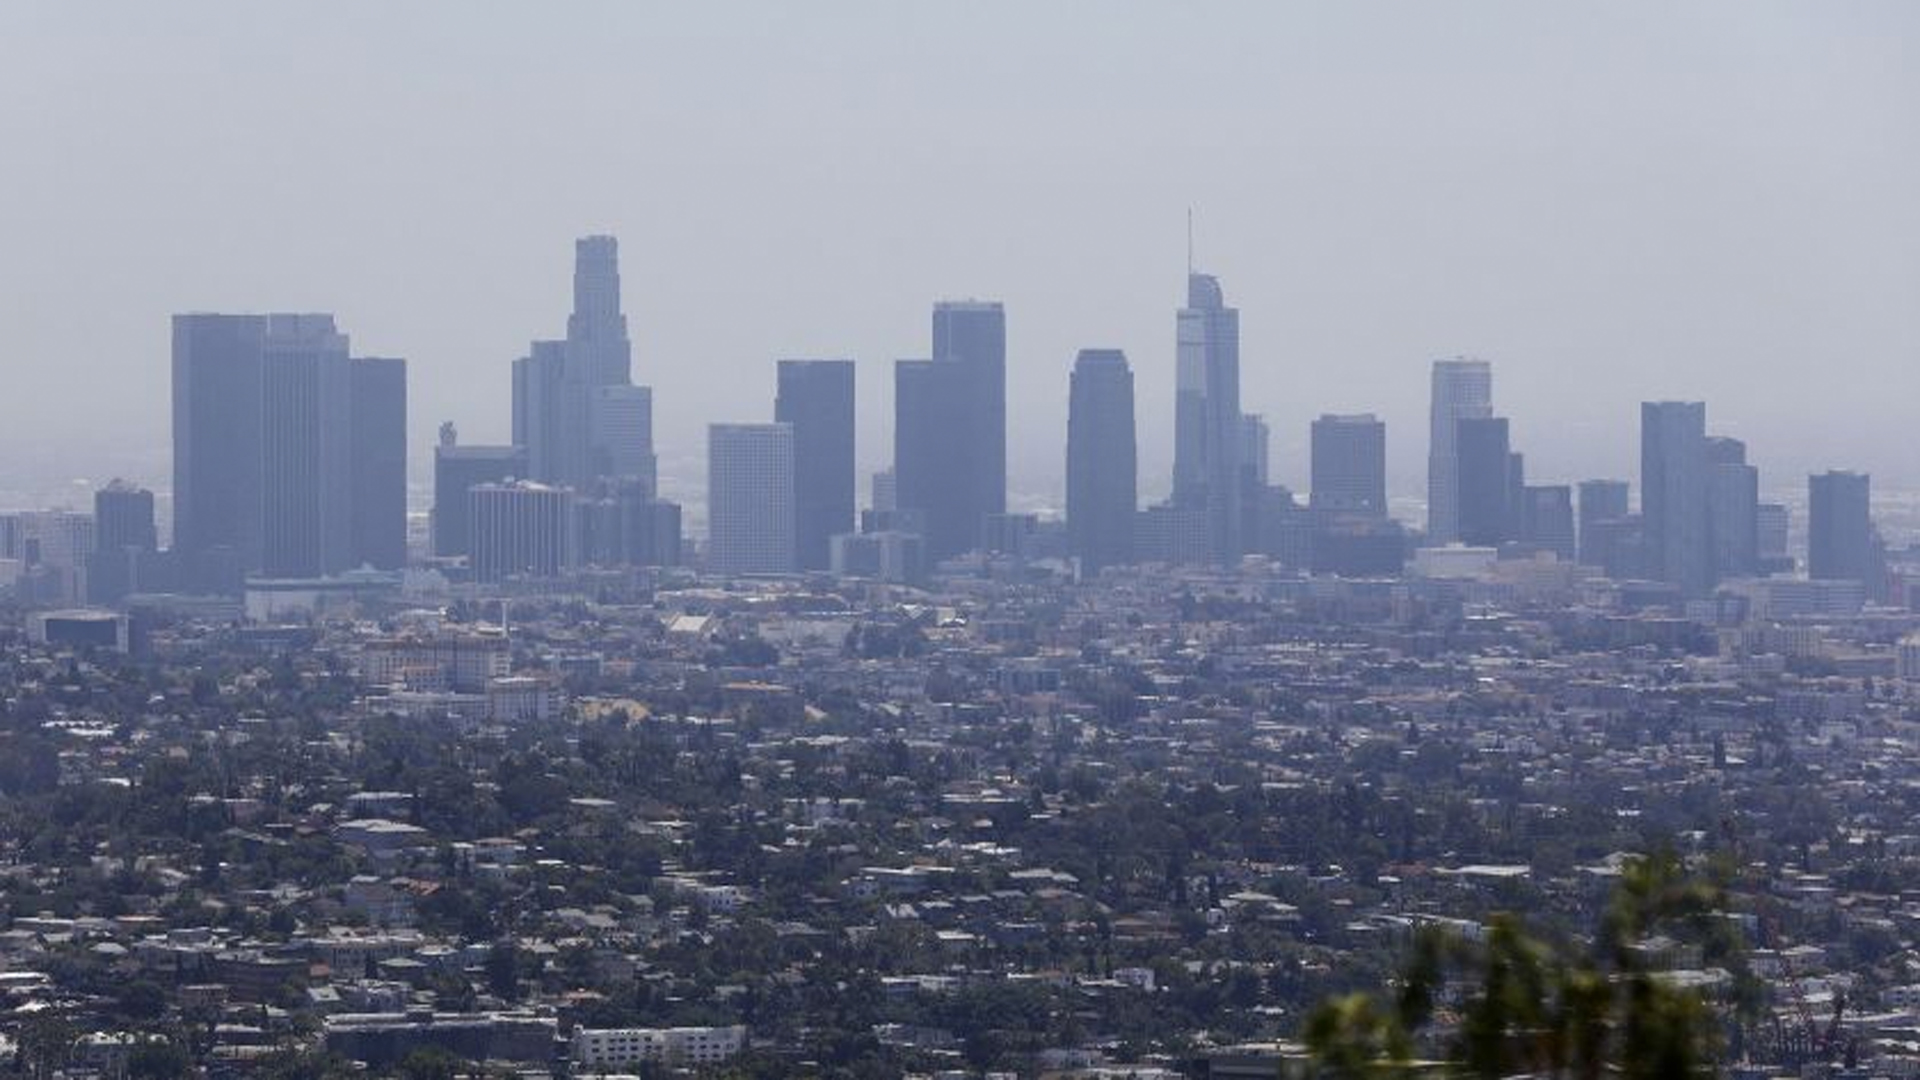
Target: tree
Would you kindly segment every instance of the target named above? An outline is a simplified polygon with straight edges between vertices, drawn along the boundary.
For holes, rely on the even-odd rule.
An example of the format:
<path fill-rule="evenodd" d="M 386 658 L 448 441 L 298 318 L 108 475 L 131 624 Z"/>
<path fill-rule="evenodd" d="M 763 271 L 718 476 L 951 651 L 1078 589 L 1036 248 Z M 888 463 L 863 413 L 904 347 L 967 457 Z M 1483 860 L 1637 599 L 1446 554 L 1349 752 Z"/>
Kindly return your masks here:
<path fill-rule="evenodd" d="M 132 1050 L 127 1061 L 125 1074 L 128 1080 L 177 1080 L 188 1075 L 192 1067 L 192 1063 L 185 1049 L 171 1041 L 152 1039 L 143 1042 Z"/>
<path fill-rule="evenodd" d="M 405 1080 L 452 1080 L 461 1074 L 466 1065 L 462 1059 L 439 1047 L 427 1046 L 410 1051 L 398 1064 L 395 1074 Z"/>
<path fill-rule="evenodd" d="M 1464 1075 L 1493 1078 L 1525 1074 L 1597 1080 L 1603 1075 L 1635 1080 L 1695 1075 L 1710 1067 L 1717 1051 L 1717 1024 L 1698 991 L 1679 985 L 1652 967 L 1641 945 L 1657 933 L 1695 943 L 1745 976 L 1727 920 L 1721 917 L 1724 895 L 1716 884 L 1685 874 L 1677 858 L 1665 852 L 1627 864 L 1593 941 L 1584 952 L 1558 948 L 1531 935 L 1515 915 L 1493 916 L 1484 942 L 1476 945 L 1432 931 L 1419 935 L 1394 1000 L 1389 1003 L 1362 992 L 1324 1002 L 1309 1018 L 1303 1034 L 1316 1065 L 1332 1077 L 1410 1076 L 1423 1049 Z M 1437 994 L 1451 973 L 1464 976 L 1475 989 L 1460 1008 L 1456 1030 L 1445 1038 L 1430 1031 Z"/>
<path fill-rule="evenodd" d="M 79 1030 L 63 1017 L 49 1013 L 37 1015 L 22 1026 L 18 1034 L 19 1053 L 23 1062 L 34 1076 L 46 1076 L 66 1063 L 79 1036 Z"/>

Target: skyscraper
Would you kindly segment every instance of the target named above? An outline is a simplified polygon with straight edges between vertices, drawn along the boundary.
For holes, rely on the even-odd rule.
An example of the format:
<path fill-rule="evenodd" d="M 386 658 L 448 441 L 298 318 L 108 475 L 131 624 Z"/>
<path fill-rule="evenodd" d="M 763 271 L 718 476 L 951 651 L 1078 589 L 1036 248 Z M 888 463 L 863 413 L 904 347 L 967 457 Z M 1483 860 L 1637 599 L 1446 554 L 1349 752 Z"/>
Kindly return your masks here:
<path fill-rule="evenodd" d="M 1789 540 L 1791 529 L 1791 513 L 1785 505 L 1777 503 L 1761 503 L 1756 510 L 1758 537 L 1758 551 L 1766 572 L 1792 571 L 1794 562 L 1789 550 Z"/>
<path fill-rule="evenodd" d="M 1515 538 L 1512 527 L 1517 508 L 1511 507 L 1509 422 L 1505 418 L 1485 417 L 1462 417 L 1454 422 L 1454 435 L 1448 440 L 1451 465 L 1446 483 L 1450 492 L 1449 522 L 1453 538 L 1470 545 L 1495 546 Z M 1430 490 L 1434 487 L 1430 469 Z"/>
<path fill-rule="evenodd" d="M 1703 596 L 1712 586 L 1712 551 L 1707 505 L 1709 478 L 1705 430 L 1706 405 L 1701 402 L 1643 402 L 1641 458 L 1642 482 L 1642 514 L 1649 574 L 1656 579 L 1672 583 L 1688 596 Z"/>
<path fill-rule="evenodd" d="M 939 302 L 933 312 L 933 359 L 901 361 L 896 364 L 895 474 L 899 509 L 923 514 L 929 558 L 936 560 L 977 548 L 986 516 L 1005 512 L 1006 465 L 1005 374 L 1005 318 L 999 302 Z"/>
<path fill-rule="evenodd" d="M 1270 481 L 1270 428 L 1263 416 L 1256 414 L 1243 414 L 1241 418 L 1241 436 L 1240 459 L 1243 476 L 1257 488 L 1264 488 Z"/>
<path fill-rule="evenodd" d="M 1524 488 L 1523 526 L 1521 538 L 1533 551 L 1550 552 L 1563 561 L 1573 562 L 1576 552 L 1575 516 L 1572 487 L 1565 485 L 1529 485 Z"/>
<path fill-rule="evenodd" d="M 551 481 L 561 478 L 567 453 L 564 445 L 567 419 L 563 405 L 563 379 L 566 363 L 566 343 L 557 341 L 534 341 L 526 356 L 514 361 L 512 369 L 512 443 L 527 448 L 529 478 Z"/>
<path fill-rule="evenodd" d="M 477 485 L 468 490 L 469 518 L 472 525 L 472 571 L 477 582 L 494 583 L 513 577 L 550 578 L 572 571 L 578 559 L 577 525 L 574 494 L 570 489 L 521 480 L 505 483 Z"/>
<path fill-rule="evenodd" d="M 243 573 L 259 564 L 261 552 L 261 355 L 267 320 L 257 315 L 185 314 L 172 319 L 172 404 L 174 548 L 186 588 L 193 591 L 238 592 Z"/>
<path fill-rule="evenodd" d="M 1310 506 L 1316 511 L 1384 518 L 1387 514 L 1385 474 L 1385 424 L 1371 414 L 1345 415 L 1325 414 L 1313 422 L 1311 430 L 1311 479 Z"/>
<path fill-rule="evenodd" d="M 1214 561 L 1229 562 L 1243 554 L 1245 489 L 1241 464 L 1243 441 L 1240 402 L 1238 310 L 1226 306 L 1219 282 L 1213 276 L 1189 272 L 1187 304 L 1176 316 L 1176 385 L 1175 454 L 1172 503 L 1178 508 L 1206 511 L 1209 551 Z"/>
<path fill-rule="evenodd" d="M 1582 481 L 1578 486 L 1578 558 L 1584 565 L 1605 567 L 1605 554 L 1594 545 L 1600 534 L 1595 528 L 1601 523 L 1625 520 L 1629 514 L 1630 486 L 1627 481 L 1600 479 Z"/>
<path fill-rule="evenodd" d="M 94 492 L 94 548 L 86 563 L 86 592 L 91 603 L 116 604 L 130 592 L 143 587 L 144 571 L 156 565 L 158 542 L 152 492 L 118 478 Z"/>
<path fill-rule="evenodd" d="M 1808 576 L 1817 579 L 1855 580 L 1869 585 L 1869 595 L 1873 595 L 1873 532 L 1870 504 L 1870 476 L 1845 470 L 1809 475 Z"/>
<path fill-rule="evenodd" d="M 1746 446 L 1740 440 L 1722 437 L 1707 438 L 1708 476 L 1707 508 L 1714 580 L 1752 576 L 1759 571 L 1758 470 L 1746 462 Z"/>
<path fill-rule="evenodd" d="M 651 490 L 657 489 L 657 468 L 652 429 L 652 392 L 650 387 L 619 384 L 593 387 L 590 398 L 591 470 L 594 476 L 639 480 Z"/>
<path fill-rule="evenodd" d="M 350 365 L 351 452 L 352 462 L 350 502 L 351 538 L 350 564 L 391 571 L 405 567 L 407 554 L 407 441 L 406 430 L 407 402 L 405 360 L 388 358 L 355 358 Z"/>
<path fill-rule="evenodd" d="M 467 556 L 472 553 L 471 505 L 468 496 L 471 489 L 482 484 L 500 484 L 529 477 L 527 449 L 519 446 L 459 445 L 451 424 L 442 425 L 440 441 L 434 451 L 434 506 L 432 514 L 432 546 L 434 554 L 441 557 Z"/>
<path fill-rule="evenodd" d="M 1484 360 L 1459 358 L 1435 361 L 1431 367 L 1430 434 L 1428 473 L 1428 543 L 1443 544 L 1460 539 L 1460 469 L 1455 448 L 1458 421 L 1491 417 L 1492 393 L 1490 364 Z"/>
<path fill-rule="evenodd" d="M 607 235 L 595 235 L 577 239 L 573 285 L 573 310 L 567 322 L 567 343 L 570 365 L 580 370 L 580 380 L 592 386 L 626 386 L 631 384 L 631 348 L 621 302 L 617 239 Z"/>
<path fill-rule="evenodd" d="M 709 426 L 708 490 L 709 539 L 708 565 L 714 572 L 726 574 L 785 573 L 795 569 L 794 430 L 788 423 L 764 424 L 714 424 Z"/>
<path fill-rule="evenodd" d="M 1105 566 L 1127 563 L 1134 558 L 1133 537 L 1137 506 L 1137 467 L 1133 375 L 1123 351 L 1089 348 L 1078 353 L 1071 375 L 1067 441 L 1066 506 L 1069 550 L 1081 560 L 1082 569 L 1091 572 Z"/>
<path fill-rule="evenodd" d="M 528 448 L 530 468 L 537 479 L 585 490 L 600 473 L 600 466 L 634 467 L 639 454 L 651 455 L 649 411 L 646 423 L 648 442 L 643 451 L 632 439 L 636 429 L 634 411 L 643 401 L 633 395 L 604 394 L 606 388 L 640 389 L 631 385 L 631 347 L 621 306 L 617 240 L 609 236 L 590 236 L 576 240 L 572 308 L 564 341 L 534 341 L 528 354 L 513 365 L 513 442 Z M 650 395 L 643 402 L 650 411 Z"/>
<path fill-rule="evenodd" d="M 332 316 L 323 314 L 276 314 L 268 316 L 263 351 L 262 388 L 262 551 L 260 568 L 268 578 L 312 578 L 349 569 L 352 545 L 352 402 L 347 337 L 336 329 Z"/>
<path fill-rule="evenodd" d="M 852 530 L 855 520 L 855 366 L 851 360 L 793 360 L 779 361 L 774 419 L 792 427 L 796 564 L 800 570 L 831 570 L 831 537 Z"/>
<path fill-rule="evenodd" d="M 328 314 L 275 314 L 263 315 L 186 314 L 174 317 L 173 394 L 175 461 L 175 562 L 188 590 L 237 592 L 246 573 L 261 572 L 274 577 L 319 577 L 365 562 L 393 569 L 405 562 L 405 366 L 399 359 L 349 359 L 348 340 Z"/>
<path fill-rule="evenodd" d="M 97 550 L 134 548 L 153 552 L 158 547 L 153 495 L 151 491 L 120 479 L 115 479 L 96 491 L 94 499 L 95 545 Z"/>

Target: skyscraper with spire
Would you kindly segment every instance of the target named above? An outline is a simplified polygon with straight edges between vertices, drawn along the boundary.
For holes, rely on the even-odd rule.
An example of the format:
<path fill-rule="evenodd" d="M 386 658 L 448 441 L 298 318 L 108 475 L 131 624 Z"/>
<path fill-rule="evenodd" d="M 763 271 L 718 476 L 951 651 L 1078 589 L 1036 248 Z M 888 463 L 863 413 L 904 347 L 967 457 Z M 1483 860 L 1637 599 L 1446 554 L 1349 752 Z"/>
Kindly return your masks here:
<path fill-rule="evenodd" d="M 1189 269 L 1187 303 L 1177 314 L 1175 453 L 1172 502 L 1176 508 L 1206 511 L 1209 556 L 1216 562 L 1228 562 L 1243 554 L 1245 522 L 1242 469 L 1243 425 L 1240 407 L 1238 310 L 1225 305 L 1218 279 Z"/>
<path fill-rule="evenodd" d="M 598 234 L 576 240 L 572 308 L 564 341 L 535 341 L 527 355 L 514 363 L 514 442 L 526 448 L 534 479 L 584 490 L 609 470 L 640 474 L 651 483 L 651 398 L 631 392 L 631 346 L 621 308 L 617 239 Z"/>

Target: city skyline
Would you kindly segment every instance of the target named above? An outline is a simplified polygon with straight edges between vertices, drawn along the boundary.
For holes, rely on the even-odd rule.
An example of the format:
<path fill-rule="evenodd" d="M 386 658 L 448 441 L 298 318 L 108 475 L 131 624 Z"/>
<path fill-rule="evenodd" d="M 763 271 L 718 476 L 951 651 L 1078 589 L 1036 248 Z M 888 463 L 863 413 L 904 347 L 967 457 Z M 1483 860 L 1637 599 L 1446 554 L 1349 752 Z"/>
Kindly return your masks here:
<path fill-rule="evenodd" d="M 1124 348 L 1138 370 L 1144 498 L 1165 495 L 1173 384 L 1164 298 L 1179 289 L 1187 208 L 1196 210 L 1197 263 L 1229 284 L 1245 316 L 1242 409 L 1268 418 L 1277 480 L 1299 486 L 1306 470 L 1306 425 L 1319 412 L 1371 411 L 1411 434 L 1427 412 L 1419 377 L 1437 355 L 1482 355 L 1500 365 L 1502 404 L 1540 477 L 1627 475 L 1633 435 L 1618 425 L 1643 399 L 1709 399 L 1726 434 L 1747 440 L 1764 475 L 1847 465 L 1874 472 L 1885 489 L 1920 486 L 1899 436 L 1920 336 L 1904 300 L 1918 290 L 1912 67 L 1897 60 L 1910 7 L 1652 9 L 1532 18 L 1507 4 L 1466 16 L 1243 7 L 1221 15 L 1244 31 L 1218 52 L 1196 50 L 1204 31 L 1156 10 L 1094 24 L 1061 11 L 1029 14 L 1022 38 L 1002 47 L 993 21 L 939 12 L 801 15 L 772 8 L 695 14 L 662 29 L 643 15 L 599 9 L 570 21 L 422 6 L 367 32 L 366 8 L 332 22 L 235 10 L 219 35 L 199 34 L 190 4 L 177 18 L 137 9 L 96 37 L 56 7 L 7 15 L 55 47 L 9 55 L 4 75 L 44 104 L 3 121 L 10 144 L 85 181 L 18 177 L 5 220 L 14 239 L 0 264 L 14 346 L 45 364 L 19 367 L 0 417 L 0 449 L 43 491 L 78 475 L 160 478 L 164 353 L 152 335 L 177 310 L 323 310 L 411 363 L 411 460 L 424 467 L 435 424 L 453 418 L 476 443 L 505 442 L 504 387 L 477 374 L 553 329 L 568 283 L 553 273 L 553 240 L 596 232 L 622 235 L 636 379 L 681 405 L 656 434 L 681 495 L 698 490 L 702 423 L 728 415 L 715 391 L 780 355 L 850 356 L 862 362 L 862 472 L 884 463 L 891 387 L 875 367 L 924 350 L 920 308 L 937 296 L 992 296 L 1015 314 L 1009 354 L 1009 470 L 1023 499 L 1063 494 L 1052 441 L 1027 434 L 1066 404 L 1065 368 L 1089 344 Z M 221 144 L 207 133 L 306 120 L 350 158 L 404 165 L 343 178 L 341 169 L 287 167 L 304 150 L 269 140 Z M 562 102 L 511 59 L 574 56 L 596 72 L 579 123 L 543 129 Z M 699 71 L 690 46 L 728 37 L 756 10 L 780 30 Z M 393 73 L 347 87 L 312 73 L 332 44 Z M 1394 439 L 1388 479 L 1395 494 L 1416 493 L 1424 470 L 1419 440 Z M 656 103 L 674 84 L 707 90 L 706 123 L 691 123 Z M 713 176 L 783 175 L 777 207 Z M 530 152 L 500 156 L 457 111 L 521 138 Z M 287 59 L 249 42 L 299 32 L 315 46 Z M 965 146 L 904 137 L 925 121 L 970 133 Z M 779 61 L 789 73 L 778 96 L 738 77 Z M 1006 78 L 952 80 L 971 58 L 989 54 Z M 249 78 L 249 95 L 224 95 L 211 71 Z M 786 127 L 795 137 L 766 146 L 752 133 Z M 895 92 L 874 101 L 853 92 L 878 80 Z M 417 44 L 445 45 L 422 71 Z"/>
<path fill-rule="evenodd" d="M 1267 476 L 1267 423 L 1237 409 L 1237 316 L 1214 277 L 1191 271 L 1179 335 L 1175 493 L 1165 503 L 1140 500 L 1132 373 L 1118 350 L 1081 350 L 1071 377 L 1077 385 L 1091 361 L 1117 363 L 1123 383 L 1103 392 L 1107 404 L 1075 401 L 1063 425 L 1069 489 L 1103 472 L 1098 544 L 1083 522 L 1006 507 L 1006 310 L 997 300 L 936 301 L 928 360 L 896 360 L 896 459 L 886 474 L 895 497 L 882 516 L 856 518 L 855 361 L 782 359 L 774 364 L 774 424 L 710 424 L 704 537 L 705 565 L 724 573 L 842 572 L 842 536 L 849 563 L 915 579 L 943 560 L 977 551 L 1021 559 L 1080 554 L 1085 570 L 1140 561 L 1231 563 L 1255 553 L 1308 572 L 1366 576 L 1402 573 L 1418 548 L 1444 545 L 1451 537 L 1409 532 L 1387 491 L 1387 425 L 1373 414 L 1323 414 L 1313 422 L 1308 500 Z M 338 579 L 348 569 L 399 570 L 419 554 L 471 557 L 459 569 L 493 580 L 523 556 L 459 549 L 479 534 L 481 487 L 531 478 L 554 496 L 493 501 L 502 528 L 549 534 L 556 568 L 679 565 L 687 536 L 682 506 L 658 487 L 650 388 L 632 385 L 616 238 L 600 233 L 575 240 L 573 309 L 564 341 L 538 341 L 510 367 L 516 447 L 461 444 L 451 420 L 438 426 L 428 535 L 410 544 L 405 467 L 406 361 L 353 356 L 332 314 L 176 315 L 173 345 L 176 487 L 188 494 L 181 538 L 143 556 L 77 539 L 69 592 L 115 596 L 133 582 L 225 592 L 254 581 Z M 1779 534 L 1791 532 L 1791 511 L 1762 499 L 1761 475 L 1742 440 L 1708 432 L 1704 402 L 1642 402 L 1639 514 L 1624 512 L 1631 484 L 1576 512 L 1573 483 L 1532 484 L 1506 417 L 1491 416 L 1492 364 L 1458 357 L 1432 362 L 1428 438 L 1429 527 L 1447 496 L 1459 537 L 1509 558 L 1547 551 L 1565 562 L 1588 550 L 1611 578 L 1660 581 L 1695 599 L 1724 583 L 1796 568 Z M 1886 548 L 1862 485 L 1853 577 L 1878 577 Z M 784 447 L 778 468 L 759 450 L 722 460 L 713 453 L 777 431 Z M 1822 535 L 1819 474 L 1809 473 L 1809 572 Z M 1104 434 L 1083 439 L 1075 427 L 1104 412 Z M 552 502 L 567 523 L 558 533 L 538 519 Z M 911 555 L 883 535 L 910 535 L 924 548 Z M 104 575 L 98 590 L 84 573 L 97 560 Z M 1580 492 L 1599 491 L 1601 477 L 1578 480 Z"/>

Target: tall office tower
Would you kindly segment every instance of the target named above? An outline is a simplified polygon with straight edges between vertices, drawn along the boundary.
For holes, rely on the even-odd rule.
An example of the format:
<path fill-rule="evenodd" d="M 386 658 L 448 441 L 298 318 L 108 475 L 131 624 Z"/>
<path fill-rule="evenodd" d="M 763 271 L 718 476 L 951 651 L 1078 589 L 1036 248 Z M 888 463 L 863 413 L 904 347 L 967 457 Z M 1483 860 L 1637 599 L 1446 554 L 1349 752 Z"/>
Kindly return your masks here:
<path fill-rule="evenodd" d="M 1576 551 L 1576 538 L 1573 490 L 1569 485 L 1532 485 L 1524 487 L 1523 540 L 1535 551 L 1551 552 L 1564 561 L 1573 562 Z"/>
<path fill-rule="evenodd" d="M 897 509 L 923 522 L 928 558 L 935 561 L 979 547 L 986 517 L 1005 511 L 1005 329 L 1003 308 L 999 303 L 943 302 L 935 306 L 933 318 L 934 357 L 930 360 L 903 360 L 896 364 L 895 470 Z"/>
<path fill-rule="evenodd" d="M 557 341 L 534 341 L 527 356 L 513 363 L 512 443 L 528 449 L 528 477 L 550 482 L 561 477 L 567 453 L 564 444 L 568 418 L 563 407 L 563 380 L 566 364 L 566 343 Z"/>
<path fill-rule="evenodd" d="M 824 571 L 831 570 L 831 537 L 853 530 L 856 511 L 855 446 L 855 366 L 851 360 L 783 360 L 778 363 L 774 419 L 792 427 L 796 553 L 798 569 Z"/>
<path fill-rule="evenodd" d="M 657 468 L 652 429 L 652 392 L 650 386 L 608 385 L 593 388 L 590 399 L 590 436 L 592 456 L 591 470 L 595 476 L 640 480 L 651 490 L 657 489 Z"/>
<path fill-rule="evenodd" d="M 1515 538 L 1510 527 L 1515 511 L 1508 505 L 1511 497 L 1509 421 L 1503 417 L 1463 417 L 1454 422 L 1454 433 L 1449 440 L 1449 474 L 1445 482 L 1449 493 L 1448 525 L 1454 539 L 1474 546 L 1495 546 Z"/>
<path fill-rule="evenodd" d="M 578 562 L 577 519 L 573 490 L 520 479 L 512 482 L 480 484 L 468 489 L 468 517 L 472 527 L 470 563 L 476 582 L 495 583 L 514 577 L 551 578 L 572 571 Z"/>
<path fill-rule="evenodd" d="M 1766 567 L 1791 570 L 1793 565 L 1789 549 L 1791 518 L 1790 511 L 1785 505 L 1777 503 L 1762 503 L 1756 509 L 1758 544 L 1758 552 Z M 1784 561 L 1784 567 L 1779 566 Z"/>
<path fill-rule="evenodd" d="M 1137 467 L 1133 375 L 1123 351 L 1088 348 L 1079 352 L 1071 373 L 1066 466 L 1066 508 L 1069 549 L 1087 573 L 1132 561 L 1134 525 L 1137 507 Z"/>
<path fill-rule="evenodd" d="M 926 360 L 899 360 L 895 367 L 895 396 L 894 511 L 917 518 L 924 533 L 930 562 L 977 547 L 984 518 L 973 513 L 972 502 L 964 497 L 969 480 L 964 447 L 960 445 L 967 422 L 964 370 L 955 365 Z"/>
<path fill-rule="evenodd" d="M 1263 416 L 1256 414 L 1243 414 L 1241 420 L 1240 460 L 1244 476 L 1257 487 L 1263 488 L 1270 483 L 1270 428 Z"/>
<path fill-rule="evenodd" d="M 150 491 L 116 478 L 96 491 L 94 501 L 94 550 L 87 560 L 86 590 L 89 601 L 98 604 L 116 604 L 129 593 L 144 587 L 144 571 L 155 565 L 155 553 L 158 547 L 153 495 Z"/>
<path fill-rule="evenodd" d="M 1746 462 L 1746 445 L 1738 439 L 1711 436 L 1706 441 L 1708 472 L 1707 508 L 1714 580 L 1752 576 L 1759 571 L 1758 469 Z"/>
<path fill-rule="evenodd" d="M 577 239 L 573 285 L 574 306 L 567 325 L 567 342 L 570 361 L 576 361 L 582 372 L 582 381 L 592 386 L 625 386 L 631 384 L 631 347 L 621 306 L 617 239 L 611 236 L 597 235 Z"/>
<path fill-rule="evenodd" d="M 451 424 L 442 425 L 440 441 L 435 449 L 434 472 L 434 507 L 432 513 L 432 551 L 438 557 L 468 556 L 472 553 L 472 527 L 469 491 L 476 486 L 527 479 L 529 475 L 528 453 L 525 447 L 507 446 L 459 445 Z"/>
<path fill-rule="evenodd" d="M 533 477 L 546 482 L 566 484 L 583 490 L 592 484 L 609 450 L 630 466 L 634 448 L 620 436 L 631 435 L 634 398 L 613 406 L 625 426 L 596 439 L 595 414 L 597 393 L 603 388 L 631 388 L 631 347 L 621 307 L 616 239 L 608 236 L 589 236 L 576 241 L 573 287 L 574 304 L 564 341 L 534 341 L 528 355 L 513 364 L 513 436 L 515 444 L 528 447 Z M 651 454 L 649 413 L 647 454 Z"/>
<path fill-rule="evenodd" d="M 1382 518 L 1387 516 L 1386 487 L 1385 424 L 1371 414 L 1345 415 L 1326 414 L 1314 421 L 1311 430 L 1311 478 L 1310 505 L 1314 510 Z"/>
<path fill-rule="evenodd" d="M 261 553 L 261 358 L 267 320 L 257 315 L 187 314 L 172 317 L 172 414 L 174 523 L 173 546 L 187 590 L 206 592 L 238 592 L 245 572 L 258 566 Z"/>
<path fill-rule="evenodd" d="M 1873 577 L 1873 531 L 1870 507 L 1870 476 L 1845 470 L 1809 475 L 1808 576 L 1817 579 L 1855 580 L 1869 585 L 1870 596 Z"/>
<path fill-rule="evenodd" d="M 384 570 L 397 570 L 406 566 L 407 519 L 406 361 L 389 358 L 356 358 L 350 362 L 351 468 L 350 518 L 351 536 L 350 566 L 365 565 Z"/>
<path fill-rule="evenodd" d="M 1201 509 L 1206 512 L 1209 556 L 1220 563 L 1235 560 L 1243 553 L 1245 505 L 1242 471 L 1242 414 L 1240 410 L 1239 338 L 1238 310 L 1226 306 L 1219 282 L 1215 277 L 1189 272 L 1187 304 L 1176 316 L 1176 398 L 1173 506 L 1183 509 Z"/>
<path fill-rule="evenodd" d="M 96 491 L 94 500 L 95 544 L 97 550 L 120 550 L 130 548 L 151 551 L 158 549 L 153 493 L 149 490 L 117 478 Z"/>
<path fill-rule="evenodd" d="M 1509 539 L 1520 540 L 1526 537 L 1526 478 L 1524 454 L 1515 451 L 1509 453 L 1507 475 L 1508 483 L 1507 507 L 1508 511 L 1504 532 Z"/>
<path fill-rule="evenodd" d="M 1590 535 L 1597 538 L 1595 527 L 1600 523 L 1625 519 L 1629 514 L 1630 487 L 1627 481 L 1596 479 L 1581 482 L 1578 486 L 1578 556 L 1583 565 L 1604 566 L 1600 552 L 1591 544 Z"/>
<path fill-rule="evenodd" d="M 784 573 L 795 569 L 794 429 L 787 423 L 763 424 L 714 424 L 709 426 L 708 495 L 709 534 L 708 565 L 715 572 L 725 574 Z"/>
<path fill-rule="evenodd" d="M 1642 510 L 1648 573 L 1655 579 L 1674 584 L 1687 596 L 1703 596 L 1712 586 L 1712 551 L 1707 509 L 1708 475 L 1704 402 L 1643 402 L 1641 442 Z"/>
<path fill-rule="evenodd" d="M 262 420 L 262 573 L 271 578 L 312 578 L 349 569 L 352 549 L 352 400 L 347 337 L 336 329 L 332 316 L 323 314 L 269 314 L 262 350 L 261 402 Z"/>
<path fill-rule="evenodd" d="M 1459 421 L 1491 417 L 1492 387 L 1490 363 L 1481 359 L 1457 358 L 1434 361 L 1431 376 L 1427 543 L 1438 545 L 1462 539 L 1460 528 L 1460 466 L 1457 459 L 1456 434 Z"/>

